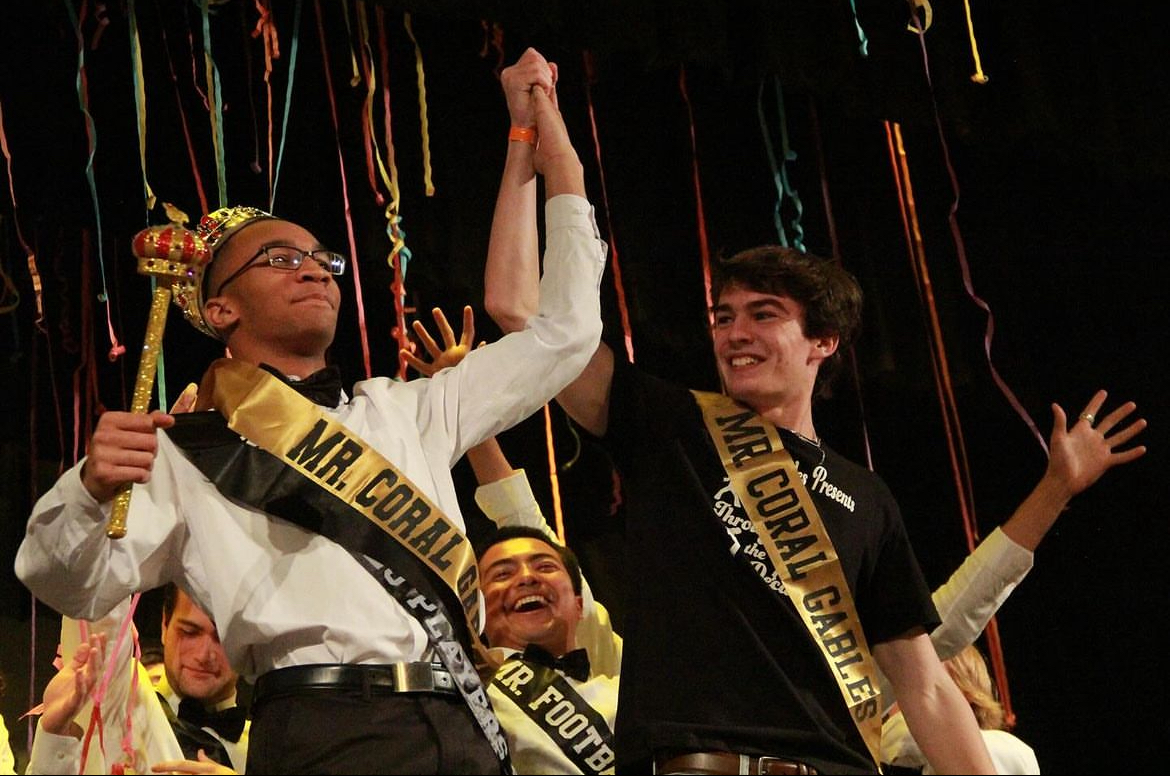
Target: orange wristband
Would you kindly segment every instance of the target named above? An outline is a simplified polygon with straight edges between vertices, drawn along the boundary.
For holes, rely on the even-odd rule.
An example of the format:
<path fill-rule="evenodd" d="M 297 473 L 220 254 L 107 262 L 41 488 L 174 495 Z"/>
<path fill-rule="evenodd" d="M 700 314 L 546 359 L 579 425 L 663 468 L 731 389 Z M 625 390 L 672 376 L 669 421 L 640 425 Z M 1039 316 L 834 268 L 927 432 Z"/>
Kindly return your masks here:
<path fill-rule="evenodd" d="M 537 133 L 535 128 L 525 127 L 511 126 L 508 136 L 509 141 L 520 141 L 535 145 L 537 138 Z"/>

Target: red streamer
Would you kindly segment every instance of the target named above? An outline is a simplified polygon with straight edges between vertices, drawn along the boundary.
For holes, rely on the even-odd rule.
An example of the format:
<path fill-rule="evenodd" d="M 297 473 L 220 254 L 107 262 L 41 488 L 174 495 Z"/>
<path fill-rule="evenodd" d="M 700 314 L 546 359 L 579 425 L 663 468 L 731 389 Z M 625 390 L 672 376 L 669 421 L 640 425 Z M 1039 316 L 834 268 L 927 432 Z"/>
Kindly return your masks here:
<path fill-rule="evenodd" d="M 624 336 L 625 346 L 629 362 L 634 362 L 634 351 L 628 310 L 622 278 L 618 252 L 609 207 L 602 156 L 594 106 L 591 93 L 591 85 L 594 80 L 594 69 L 591 51 L 583 50 L 583 56 L 586 75 L 585 89 L 592 136 L 601 185 L 601 198 L 607 226 L 608 245 L 614 278 L 615 289 Z"/>
<path fill-rule="evenodd" d="M 823 145 L 815 99 L 810 94 L 809 103 L 810 117 L 819 174 L 828 235 L 830 241 L 832 258 L 840 262 L 841 258 L 832 201 L 829 190 Z M 850 346 L 848 355 L 851 375 L 853 379 L 861 426 L 862 443 L 864 448 L 867 467 L 872 471 L 874 467 L 872 450 L 868 428 L 867 417 L 861 387 L 860 371 L 857 360 L 855 346 Z"/>
<path fill-rule="evenodd" d="M 930 317 L 932 340 L 931 357 L 935 380 L 943 410 L 944 427 L 958 496 L 961 516 L 969 551 L 973 551 L 979 540 L 971 480 L 958 411 L 927 269 L 923 243 L 917 219 L 907 160 L 899 124 L 886 121 L 885 125 L 896 185 L 899 189 L 899 198 L 912 266 L 916 275 L 921 300 Z M 1012 709 L 997 622 L 993 616 L 984 630 L 1002 704 L 1009 727 L 1016 722 Z"/>
<path fill-rule="evenodd" d="M 351 206 L 349 199 L 344 157 L 342 151 L 336 98 L 329 66 L 329 55 L 320 3 L 320 0 L 314 0 L 322 58 L 323 72 L 329 100 L 331 117 L 335 133 L 341 185 L 348 242 L 352 261 L 355 295 L 364 366 L 367 379 L 372 377 L 371 362 L 359 267 Z"/>
<path fill-rule="evenodd" d="M 712 321 L 712 312 L 713 307 L 709 243 L 703 202 L 697 148 L 696 134 L 693 111 L 686 84 L 685 65 L 680 64 L 678 85 L 687 110 L 689 131 L 692 153 L 693 180 L 696 202 L 696 213 L 701 261 L 704 281 L 706 308 L 709 325 Z"/>

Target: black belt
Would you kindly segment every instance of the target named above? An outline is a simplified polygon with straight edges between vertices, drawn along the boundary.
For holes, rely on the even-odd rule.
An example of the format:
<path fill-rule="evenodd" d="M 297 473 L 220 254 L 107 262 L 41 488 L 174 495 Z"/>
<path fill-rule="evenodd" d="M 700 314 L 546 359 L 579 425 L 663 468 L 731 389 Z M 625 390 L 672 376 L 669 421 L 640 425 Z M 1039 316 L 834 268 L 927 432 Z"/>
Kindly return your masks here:
<path fill-rule="evenodd" d="M 260 676 L 255 682 L 253 695 L 254 703 L 276 695 L 298 694 L 315 691 L 337 691 L 356 690 L 368 695 L 399 693 L 428 693 L 459 694 L 450 672 L 440 665 L 427 662 L 408 662 L 382 665 L 350 664 L 328 664 L 295 666 L 272 670 Z"/>
<path fill-rule="evenodd" d="M 817 774 L 816 770 L 807 764 L 791 760 L 767 756 L 740 755 L 727 752 L 691 752 L 674 755 L 661 755 L 656 758 L 656 773 L 668 774 L 673 773 L 708 774 L 781 774 L 795 776 L 811 776 Z"/>

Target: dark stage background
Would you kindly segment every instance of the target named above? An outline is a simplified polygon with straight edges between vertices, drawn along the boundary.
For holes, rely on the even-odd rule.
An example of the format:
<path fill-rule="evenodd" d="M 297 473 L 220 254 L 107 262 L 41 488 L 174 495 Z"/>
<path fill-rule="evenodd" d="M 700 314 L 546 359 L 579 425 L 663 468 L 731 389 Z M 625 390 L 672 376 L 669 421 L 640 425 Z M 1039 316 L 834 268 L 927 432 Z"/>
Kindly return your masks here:
<path fill-rule="evenodd" d="M 716 389 L 705 324 L 698 181 L 706 240 L 712 254 L 777 240 L 777 186 L 767 152 L 792 151 L 783 166 L 790 192 L 779 207 L 785 238 L 843 258 L 868 292 L 864 335 L 837 396 L 817 409 L 818 430 L 841 452 L 872 463 L 897 494 L 929 581 L 940 584 L 967 552 L 930 350 L 931 316 L 911 265 L 883 122 L 898 122 L 904 140 L 929 278 L 969 466 L 980 536 L 1002 522 L 1044 470 L 1044 450 L 993 378 L 993 366 L 1047 439 L 1053 400 L 1074 416 L 1098 387 L 1111 390 L 1109 406 L 1133 398 L 1150 422 L 1145 459 L 1110 474 L 1072 504 L 1037 553 L 1036 567 L 997 618 L 1018 734 L 1033 745 L 1045 772 L 1163 771 L 1169 727 L 1158 703 L 1169 690 L 1157 663 L 1167 619 L 1165 479 L 1168 331 L 1165 299 L 1170 165 L 1165 14 L 1139 6 L 970 2 L 986 84 L 977 84 L 962 4 L 937 2 L 923 50 L 902 0 L 842 0 L 725 3 L 640 0 L 505 2 L 279 2 L 272 9 L 281 50 L 270 77 L 274 149 L 282 148 L 275 212 L 310 225 L 325 243 L 349 253 L 341 168 L 351 213 L 372 372 L 397 369 L 386 223 L 368 180 L 363 141 L 360 29 L 366 21 L 376 68 L 384 39 L 388 79 L 378 78 L 371 115 L 384 159 L 382 87 L 388 90 L 406 244 L 408 320 L 439 305 L 453 317 L 470 301 L 484 338 L 498 334 L 482 311 L 482 266 L 508 123 L 496 73 L 532 44 L 560 65 L 559 100 L 582 158 L 601 229 L 615 248 L 637 361 L 652 371 Z M 20 757 L 28 731 L 16 718 L 40 697 L 56 642 L 58 618 L 16 582 L 10 567 L 32 502 L 76 456 L 100 409 L 128 407 L 150 294 L 128 248 L 132 235 L 166 216 L 144 205 L 129 18 L 135 10 L 143 73 L 146 175 L 156 194 L 197 218 L 201 208 L 190 152 L 212 208 L 219 205 L 204 63 L 200 4 L 168 0 L 80 5 L 67 1 L 8 3 L 0 15 L 0 100 L 7 155 L 0 206 L 3 358 L 0 502 L 0 668 L 9 680 L 2 708 Z M 265 206 L 269 201 L 268 98 L 255 2 L 214 2 L 207 27 L 222 90 L 228 202 Z M 623 586 L 640 562 L 621 551 L 622 511 L 605 456 L 551 409 L 566 529 L 601 597 L 621 617 Z M 172 314 L 163 358 L 170 399 L 221 351 Z M 528 470 L 547 513 L 553 513 L 542 417 L 537 416 L 503 436 L 505 451 Z M 365 376 L 353 272 L 341 280 L 347 299 L 333 356 L 351 382 Z M 623 353 L 620 307 L 612 264 L 602 287 L 608 339 Z M 483 529 L 465 463 L 456 468 L 471 532 Z M 427 155 L 423 143 L 419 81 L 406 13 L 424 65 Z M 157 606 L 147 595 L 139 622 L 145 635 L 157 634 Z M 125 355 L 111 362 L 103 293 Z M 32 249 L 43 286 L 41 323 L 24 243 Z M 77 92 L 82 60 L 90 131 Z M 957 233 L 969 264 L 972 296 L 965 287 Z M 99 222 L 87 176 L 90 140 Z M 429 160 L 435 193 L 424 191 L 424 160 Z"/>

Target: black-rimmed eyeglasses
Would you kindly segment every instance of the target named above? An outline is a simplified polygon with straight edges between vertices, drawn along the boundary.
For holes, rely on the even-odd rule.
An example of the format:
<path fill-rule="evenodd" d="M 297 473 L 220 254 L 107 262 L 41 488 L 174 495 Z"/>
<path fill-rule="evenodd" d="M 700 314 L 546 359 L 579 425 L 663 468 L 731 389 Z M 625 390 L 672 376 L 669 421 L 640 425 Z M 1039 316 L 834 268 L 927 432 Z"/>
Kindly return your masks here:
<path fill-rule="evenodd" d="M 263 257 L 268 265 L 279 270 L 292 271 L 299 269 L 307 258 L 314 261 L 323 269 L 335 277 L 343 274 L 347 261 L 343 255 L 329 250 L 321 249 L 305 251 L 292 246 L 265 246 L 220 284 L 214 295 L 219 296 L 225 287 L 249 269 L 263 265 L 257 260 Z"/>

